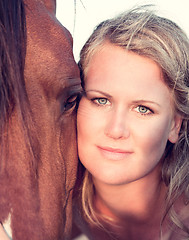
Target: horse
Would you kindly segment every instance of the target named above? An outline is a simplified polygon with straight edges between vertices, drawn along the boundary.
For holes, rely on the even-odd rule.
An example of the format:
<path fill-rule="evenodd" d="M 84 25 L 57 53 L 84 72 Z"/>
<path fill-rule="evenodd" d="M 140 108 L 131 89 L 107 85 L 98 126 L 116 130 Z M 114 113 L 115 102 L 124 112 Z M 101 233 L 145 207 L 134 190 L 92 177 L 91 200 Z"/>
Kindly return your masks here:
<path fill-rule="evenodd" d="M 9 217 L 13 240 L 57 240 L 68 239 L 71 230 L 72 214 L 72 194 L 76 178 L 77 166 L 76 123 L 76 101 L 81 89 L 79 71 L 73 56 L 73 40 L 69 31 L 60 24 L 56 17 L 56 0 L 1 0 L 0 7 L 0 49 L 1 53 L 0 68 L 0 173 L 0 225 L 4 226 Z"/>

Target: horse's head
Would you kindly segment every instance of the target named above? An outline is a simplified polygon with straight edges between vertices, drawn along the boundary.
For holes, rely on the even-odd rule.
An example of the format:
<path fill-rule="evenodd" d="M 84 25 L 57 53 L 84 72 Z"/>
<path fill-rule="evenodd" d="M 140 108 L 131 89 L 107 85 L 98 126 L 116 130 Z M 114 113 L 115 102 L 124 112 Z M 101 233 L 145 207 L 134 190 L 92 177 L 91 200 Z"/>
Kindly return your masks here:
<path fill-rule="evenodd" d="M 25 85 L 23 91 L 25 91 L 26 99 L 27 104 L 24 105 L 24 113 L 15 106 L 13 113 L 10 118 L 9 135 L 9 140 L 11 147 L 8 154 L 14 161 L 7 163 L 5 169 L 7 175 L 8 183 L 11 187 L 11 191 L 7 198 L 9 202 L 9 210 L 11 213 L 13 236 L 17 239 L 64 239 L 63 236 L 68 231 L 71 220 L 71 202 L 72 190 L 75 182 L 77 166 L 76 135 L 76 114 L 74 109 L 75 97 L 80 90 L 80 85 L 79 72 L 73 57 L 72 46 L 72 38 L 70 34 L 57 20 L 55 16 L 56 0 L 24 0 L 26 19 L 26 52 L 24 74 Z M 20 115 L 22 115 L 22 121 L 20 121 Z M 41 232 L 38 235 L 35 231 Z"/>

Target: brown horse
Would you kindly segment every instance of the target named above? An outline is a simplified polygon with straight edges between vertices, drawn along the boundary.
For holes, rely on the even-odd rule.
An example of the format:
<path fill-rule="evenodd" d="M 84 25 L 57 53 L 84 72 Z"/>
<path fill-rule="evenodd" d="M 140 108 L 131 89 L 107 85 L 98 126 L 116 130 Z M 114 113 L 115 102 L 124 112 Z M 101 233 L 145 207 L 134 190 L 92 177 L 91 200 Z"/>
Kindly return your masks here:
<path fill-rule="evenodd" d="M 3 225 L 9 216 L 11 218 L 12 240 L 54 240 L 67 239 L 70 231 L 71 224 L 72 190 L 75 182 L 77 167 L 76 134 L 75 122 L 76 118 L 75 107 L 76 98 L 81 89 L 78 69 L 73 57 L 72 48 L 72 38 L 70 34 L 58 21 L 55 16 L 56 0 L 1 0 L 0 7 L 0 49 L 1 53 L 0 68 L 0 155 L 0 221 Z"/>

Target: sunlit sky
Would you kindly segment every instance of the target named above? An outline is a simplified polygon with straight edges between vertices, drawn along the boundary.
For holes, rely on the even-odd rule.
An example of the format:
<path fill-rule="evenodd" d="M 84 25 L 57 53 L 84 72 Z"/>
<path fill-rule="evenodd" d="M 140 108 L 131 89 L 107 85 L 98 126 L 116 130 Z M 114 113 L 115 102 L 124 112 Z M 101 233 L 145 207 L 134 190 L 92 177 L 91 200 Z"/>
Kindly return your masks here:
<path fill-rule="evenodd" d="M 74 41 L 74 55 L 77 62 L 79 58 L 79 53 L 83 45 L 89 36 L 92 32 L 95 26 L 102 21 L 108 18 L 113 17 L 117 14 L 126 10 L 136 5 L 141 4 L 155 4 L 156 8 L 161 15 L 169 18 L 176 22 L 180 26 L 184 29 L 189 37 L 189 0 L 80 0 L 75 0 L 76 4 L 76 11 L 74 5 L 74 0 L 57 0 L 57 17 L 62 24 L 70 31 L 73 37 Z M 74 17 L 75 19 L 75 28 L 74 25 Z"/>

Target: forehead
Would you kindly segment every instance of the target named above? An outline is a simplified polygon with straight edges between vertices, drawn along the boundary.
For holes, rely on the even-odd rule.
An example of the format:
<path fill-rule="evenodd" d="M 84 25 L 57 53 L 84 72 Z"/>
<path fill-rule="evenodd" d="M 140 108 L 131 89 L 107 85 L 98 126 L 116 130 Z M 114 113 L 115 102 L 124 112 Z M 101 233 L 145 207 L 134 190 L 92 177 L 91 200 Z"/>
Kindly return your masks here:
<path fill-rule="evenodd" d="M 145 78 L 150 78 L 153 83 L 153 78 L 157 78 L 164 82 L 164 78 L 163 73 L 160 67 L 156 62 L 149 58 L 138 54 L 134 52 L 125 49 L 119 46 L 114 45 L 109 43 L 105 43 L 101 48 L 97 50 L 91 58 L 88 67 L 86 77 L 87 79 L 92 77 L 97 79 L 102 77 L 107 76 L 107 80 L 112 78 L 116 79 L 118 75 L 124 82 L 126 78 L 131 78 L 136 77 L 142 83 Z"/>
<path fill-rule="evenodd" d="M 90 61 L 88 68 L 88 71 L 85 77 L 86 82 L 85 83 L 86 90 L 100 90 L 106 92 L 113 96 L 117 96 L 126 98 L 127 100 L 129 96 L 142 99 L 147 98 L 159 101 L 160 95 L 162 99 L 171 99 L 171 93 L 168 87 L 165 83 L 163 73 L 161 69 L 158 64 L 149 58 L 142 56 L 130 51 L 124 49 L 120 47 L 109 44 L 107 44 L 94 54 Z"/>

